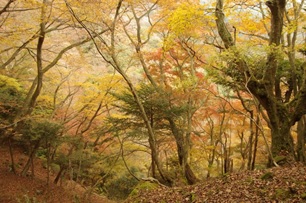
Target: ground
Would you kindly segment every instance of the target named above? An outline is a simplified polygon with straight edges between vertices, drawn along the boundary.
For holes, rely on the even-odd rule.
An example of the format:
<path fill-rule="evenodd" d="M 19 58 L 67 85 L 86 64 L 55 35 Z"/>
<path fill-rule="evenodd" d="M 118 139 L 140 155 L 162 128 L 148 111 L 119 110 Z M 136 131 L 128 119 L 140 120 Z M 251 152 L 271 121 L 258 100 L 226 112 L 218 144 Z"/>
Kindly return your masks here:
<path fill-rule="evenodd" d="M 39 203 L 43 202 L 48 203 L 72 203 L 76 202 L 97 203 L 111 203 L 113 202 L 102 196 L 96 194 L 92 194 L 88 199 L 82 201 L 83 194 L 87 190 L 80 185 L 72 181 L 64 181 L 61 186 L 53 184 L 52 181 L 47 186 L 47 176 L 46 169 L 42 165 L 41 160 L 37 159 L 35 161 L 35 177 L 23 177 L 19 175 L 22 168 L 27 160 L 28 156 L 24 154 L 21 150 L 15 147 L 14 154 L 15 163 L 20 167 L 17 167 L 18 173 L 16 175 L 10 171 L 10 160 L 9 151 L 7 147 L 0 145 L 0 203 Z M 51 181 L 54 180 L 54 175 L 51 174 Z"/>
<path fill-rule="evenodd" d="M 172 202 L 187 203 L 200 203 L 204 202 L 233 203 L 241 202 L 248 203 L 261 203 L 263 202 L 280 203 L 306 202 L 306 167 L 302 165 L 297 164 L 292 166 L 274 168 L 262 170 L 246 171 L 234 173 L 217 178 L 211 178 L 195 185 L 190 186 L 169 188 L 160 186 L 151 190 L 146 189 L 139 192 L 135 195 L 130 197 L 125 203 L 147 202 L 154 203 L 168 203 Z"/>
<path fill-rule="evenodd" d="M 215 202 L 226 203 L 243 202 L 247 203 L 262 202 L 270 202 L 274 203 L 279 202 L 291 203 L 298 202 L 306 202 L 306 167 L 300 164 L 297 164 L 285 167 L 277 167 L 269 169 L 250 171 L 246 171 L 229 174 L 218 178 L 210 178 L 192 186 L 176 187 L 172 188 L 160 185 L 152 187 L 142 187 L 143 189 L 137 189 L 124 203 L 148 202 L 153 203 L 170 203 L 174 202 L 181 203 L 187 203 Z M 72 181 L 64 181 L 61 186 L 51 183 L 47 186 L 46 170 L 42 165 L 41 160 L 35 159 L 35 177 L 23 177 L 16 175 L 10 171 L 10 159 L 8 148 L 0 145 L 0 203 L 74 203 L 78 202 L 95 203 L 112 203 L 114 202 L 96 194 L 91 195 L 90 199 L 82 200 L 83 195 L 86 189 L 80 185 Z M 28 157 L 22 151 L 15 147 L 14 154 L 15 161 L 18 166 L 18 170 L 19 174 Z M 54 180 L 54 175 L 52 175 L 50 180 Z"/>

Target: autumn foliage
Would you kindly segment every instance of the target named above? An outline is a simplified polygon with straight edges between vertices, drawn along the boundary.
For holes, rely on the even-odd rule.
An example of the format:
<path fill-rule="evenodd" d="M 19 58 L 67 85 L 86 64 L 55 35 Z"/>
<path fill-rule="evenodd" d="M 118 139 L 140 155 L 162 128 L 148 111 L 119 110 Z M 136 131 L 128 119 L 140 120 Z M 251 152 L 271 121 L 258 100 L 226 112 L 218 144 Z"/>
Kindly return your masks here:
<path fill-rule="evenodd" d="M 87 192 L 82 196 L 84 200 L 93 193 L 98 193 L 112 199 L 125 199 L 142 180 L 152 179 L 160 186 L 171 187 L 196 184 L 209 178 L 269 167 L 295 166 L 298 161 L 305 165 L 306 77 L 305 72 L 304 1 L 284 0 L 269 0 L 265 2 L 234 0 L 198 1 L 120 0 L 116 1 L 104 0 L 89 1 L 59 0 L 5 0 L 0 3 L 0 141 L 9 149 L 10 159 L 8 164 L 12 172 L 24 176 L 35 176 L 35 159 L 44 160 L 46 171 L 46 183 L 59 185 L 67 179 L 85 187 Z M 15 148 L 24 150 L 28 158 L 21 171 L 14 157 Z M 187 197 L 193 202 L 196 195 L 206 195 L 196 191 Z M 300 195 L 300 190 L 303 186 L 299 185 L 296 194 Z"/>

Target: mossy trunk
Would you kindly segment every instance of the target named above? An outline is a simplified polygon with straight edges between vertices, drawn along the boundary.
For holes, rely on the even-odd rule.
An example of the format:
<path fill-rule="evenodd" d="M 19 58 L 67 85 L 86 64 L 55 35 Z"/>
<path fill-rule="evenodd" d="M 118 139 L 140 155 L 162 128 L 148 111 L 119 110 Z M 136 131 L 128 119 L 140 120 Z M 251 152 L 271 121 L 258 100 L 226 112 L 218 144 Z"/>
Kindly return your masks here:
<path fill-rule="evenodd" d="M 282 161 L 283 160 L 284 161 L 277 164 L 284 164 L 292 162 L 296 161 L 295 160 L 295 152 L 294 148 L 293 139 L 291 135 L 291 129 L 290 131 L 291 126 L 287 123 L 284 123 L 280 128 L 278 127 L 271 128 L 271 151 L 274 158 L 276 162 L 280 157 Z M 268 165 L 272 166 L 271 160 Z M 282 159 L 283 156 L 286 159 Z"/>

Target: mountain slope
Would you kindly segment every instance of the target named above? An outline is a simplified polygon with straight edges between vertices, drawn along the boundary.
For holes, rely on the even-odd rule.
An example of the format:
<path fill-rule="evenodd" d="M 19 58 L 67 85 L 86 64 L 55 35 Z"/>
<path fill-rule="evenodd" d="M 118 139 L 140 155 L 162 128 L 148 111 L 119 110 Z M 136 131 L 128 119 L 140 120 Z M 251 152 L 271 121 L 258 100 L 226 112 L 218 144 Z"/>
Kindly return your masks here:
<path fill-rule="evenodd" d="M 82 200 L 83 195 L 87 190 L 73 181 L 63 181 L 62 187 L 52 183 L 52 180 L 54 180 L 54 174 L 51 174 L 50 181 L 49 185 L 47 185 L 47 171 L 42 165 L 41 160 L 35 158 L 35 177 L 23 177 L 18 175 L 22 169 L 28 158 L 20 149 L 16 148 L 14 151 L 14 158 L 18 173 L 16 175 L 10 171 L 10 160 L 9 151 L 7 147 L 0 145 L 0 203 L 17 203 L 29 202 L 62 203 L 84 202 L 89 203 L 109 203 L 113 202 L 103 197 L 96 194 L 92 194 L 88 199 Z"/>

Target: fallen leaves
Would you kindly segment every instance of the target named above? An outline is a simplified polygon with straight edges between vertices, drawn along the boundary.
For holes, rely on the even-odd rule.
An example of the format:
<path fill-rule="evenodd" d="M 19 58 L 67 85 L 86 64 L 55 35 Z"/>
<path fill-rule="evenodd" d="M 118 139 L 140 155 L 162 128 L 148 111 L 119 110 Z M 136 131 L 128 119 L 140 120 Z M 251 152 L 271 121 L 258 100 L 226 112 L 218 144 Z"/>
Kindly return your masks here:
<path fill-rule="evenodd" d="M 137 196 L 131 197 L 125 201 L 126 203 L 133 202 L 155 202 L 165 203 L 172 202 L 190 203 L 203 202 L 273 202 L 306 202 L 306 167 L 302 165 L 298 165 L 290 167 L 275 168 L 253 171 L 246 171 L 232 174 L 217 178 L 211 178 L 195 185 L 182 187 L 164 188 L 160 187 L 156 189 L 148 191 L 141 191 Z"/>

